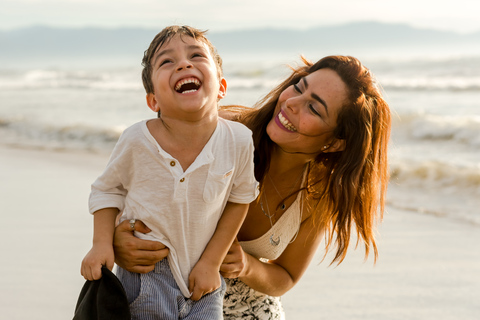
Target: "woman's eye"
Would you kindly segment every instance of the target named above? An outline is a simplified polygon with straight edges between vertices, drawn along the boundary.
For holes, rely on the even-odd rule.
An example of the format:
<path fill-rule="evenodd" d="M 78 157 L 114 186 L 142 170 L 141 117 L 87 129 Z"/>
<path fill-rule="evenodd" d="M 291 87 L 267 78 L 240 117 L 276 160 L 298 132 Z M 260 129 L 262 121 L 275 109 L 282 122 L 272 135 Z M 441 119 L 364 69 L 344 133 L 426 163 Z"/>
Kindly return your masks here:
<path fill-rule="evenodd" d="M 295 91 L 301 94 L 302 93 L 300 89 L 297 84 L 294 84 L 293 86 Z"/>
<path fill-rule="evenodd" d="M 314 105 L 310 104 L 309 103 L 309 108 L 311 111 L 311 112 L 320 117 L 321 117 L 320 113 L 315 109 Z"/>

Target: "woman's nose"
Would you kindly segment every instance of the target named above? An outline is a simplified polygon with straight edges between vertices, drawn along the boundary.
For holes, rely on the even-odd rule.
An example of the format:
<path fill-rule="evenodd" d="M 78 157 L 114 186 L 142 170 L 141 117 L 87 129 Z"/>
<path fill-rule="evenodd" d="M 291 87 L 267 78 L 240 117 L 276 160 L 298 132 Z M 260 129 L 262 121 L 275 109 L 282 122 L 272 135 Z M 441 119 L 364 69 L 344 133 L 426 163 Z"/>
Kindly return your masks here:
<path fill-rule="evenodd" d="M 288 99 L 287 99 L 286 103 L 286 107 L 292 111 L 290 112 L 297 113 L 299 108 L 300 102 L 298 97 L 292 97 Z"/>

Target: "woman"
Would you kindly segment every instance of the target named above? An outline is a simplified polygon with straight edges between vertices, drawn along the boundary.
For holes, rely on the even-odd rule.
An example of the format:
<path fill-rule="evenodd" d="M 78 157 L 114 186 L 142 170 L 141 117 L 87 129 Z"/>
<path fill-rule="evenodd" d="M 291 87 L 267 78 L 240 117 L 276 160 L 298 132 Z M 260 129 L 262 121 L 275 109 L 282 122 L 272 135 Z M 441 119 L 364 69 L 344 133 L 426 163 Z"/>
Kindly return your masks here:
<path fill-rule="evenodd" d="M 376 223 L 383 215 L 388 178 L 387 147 L 391 126 L 390 111 L 369 71 L 356 58 L 343 56 L 328 56 L 313 64 L 303 59 L 305 65 L 294 70 L 292 74 L 253 108 L 227 108 L 226 116 L 244 123 L 252 130 L 255 147 L 255 175 L 260 184 L 260 195 L 250 206 L 246 219 L 221 268 L 222 275 L 229 280 L 224 302 L 224 319 L 280 319 L 284 317 L 279 297 L 292 288 L 304 273 L 322 239 L 326 240 L 326 253 L 335 245 L 334 262 L 341 263 L 346 255 L 353 227 L 366 248 L 366 257 L 372 249 L 376 259 L 377 249 L 374 234 Z M 117 228 L 115 239 L 116 263 L 133 272 L 147 272 L 153 269 L 153 264 L 165 257 L 168 251 L 157 243 L 147 243 L 133 237 L 128 225 L 124 223 Z M 149 231 L 138 221 L 135 226 L 136 231 Z"/>

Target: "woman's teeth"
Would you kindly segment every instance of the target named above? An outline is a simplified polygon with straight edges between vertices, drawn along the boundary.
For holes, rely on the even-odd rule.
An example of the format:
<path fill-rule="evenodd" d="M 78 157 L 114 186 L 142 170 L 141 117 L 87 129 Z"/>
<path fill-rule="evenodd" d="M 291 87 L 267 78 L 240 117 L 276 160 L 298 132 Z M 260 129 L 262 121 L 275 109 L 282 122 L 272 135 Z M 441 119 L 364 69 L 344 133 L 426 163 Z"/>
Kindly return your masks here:
<path fill-rule="evenodd" d="M 294 132 L 298 130 L 281 114 L 283 113 L 279 113 L 278 117 L 283 126 L 290 131 Z"/>

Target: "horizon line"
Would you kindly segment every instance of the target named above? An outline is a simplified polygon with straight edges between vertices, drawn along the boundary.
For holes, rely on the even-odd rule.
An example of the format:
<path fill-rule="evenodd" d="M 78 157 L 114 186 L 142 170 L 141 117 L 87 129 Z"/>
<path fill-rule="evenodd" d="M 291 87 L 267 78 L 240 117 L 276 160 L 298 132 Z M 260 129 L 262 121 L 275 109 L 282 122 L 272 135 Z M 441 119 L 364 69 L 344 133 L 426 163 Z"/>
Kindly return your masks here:
<path fill-rule="evenodd" d="M 459 35 L 469 35 L 479 33 L 480 29 L 473 31 L 463 32 L 456 30 L 452 30 L 430 27 L 421 27 L 415 26 L 406 22 L 385 22 L 373 20 L 359 20 L 350 22 L 331 24 L 327 24 L 303 28 L 284 27 L 276 26 L 262 26 L 254 27 L 234 28 L 226 30 L 215 30 L 215 28 L 206 28 L 210 34 L 214 33 L 218 34 L 223 33 L 240 32 L 260 30 L 281 31 L 291 31 L 304 32 L 316 29 L 342 27 L 351 25 L 366 24 L 373 24 L 395 26 L 401 26 L 417 30 L 442 32 L 458 34 Z M 118 30 L 127 29 L 131 29 L 152 30 L 161 28 L 163 29 L 167 25 L 159 27 L 150 26 L 132 25 L 105 26 L 95 25 L 73 26 L 60 26 L 50 25 L 46 23 L 33 23 L 27 25 L 8 28 L 0 28 L 0 32 L 12 32 L 36 28 L 61 29 L 79 30 L 86 29 Z"/>

